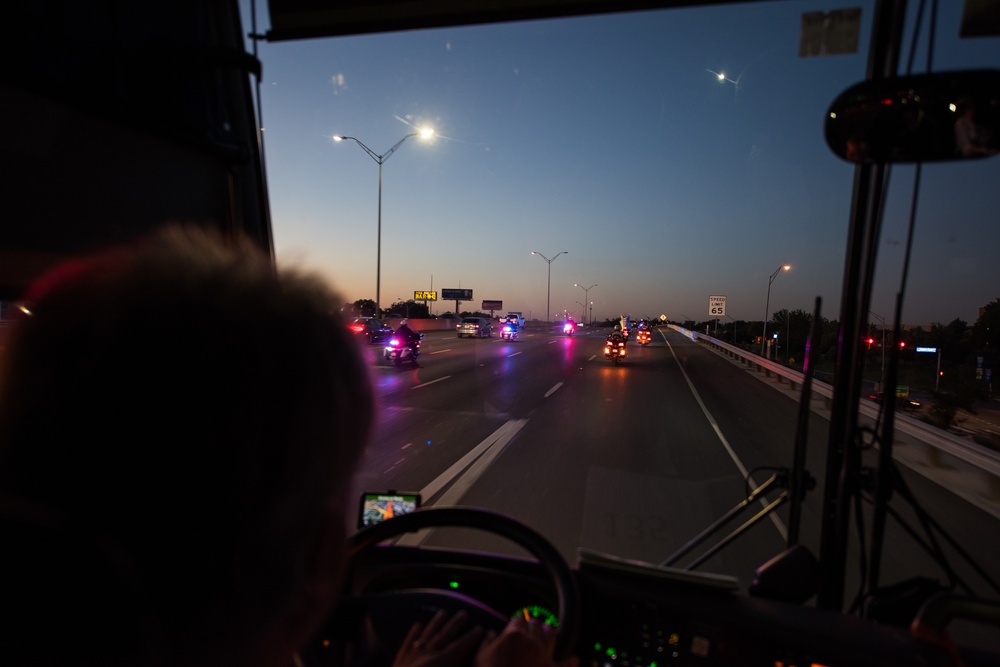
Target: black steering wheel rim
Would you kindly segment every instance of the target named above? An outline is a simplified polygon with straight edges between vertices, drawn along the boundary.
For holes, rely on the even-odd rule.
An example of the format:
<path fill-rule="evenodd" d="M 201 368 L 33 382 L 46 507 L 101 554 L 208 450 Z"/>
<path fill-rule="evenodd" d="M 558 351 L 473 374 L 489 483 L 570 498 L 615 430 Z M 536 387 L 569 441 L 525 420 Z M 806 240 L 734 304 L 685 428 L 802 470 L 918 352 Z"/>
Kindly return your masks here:
<path fill-rule="evenodd" d="M 523 548 L 536 559 L 545 570 L 553 584 L 557 599 L 557 616 L 559 620 L 556 635 L 556 656 L 560 658 L 567 657 L 574 646 L 579 626 L 579 596 L 572 571 L 555 547 L 540 534 L 517 520 L 505 515 L 488 510 L 460 507 L 432 507 L 417 510 L 368 527 L 352 535 L 347 542 L 351 561 L 364 551 L 388 539 L 407 533 L 428 528 L 448 527 L 471 528 L 485 531 L 505 537 Z"/>

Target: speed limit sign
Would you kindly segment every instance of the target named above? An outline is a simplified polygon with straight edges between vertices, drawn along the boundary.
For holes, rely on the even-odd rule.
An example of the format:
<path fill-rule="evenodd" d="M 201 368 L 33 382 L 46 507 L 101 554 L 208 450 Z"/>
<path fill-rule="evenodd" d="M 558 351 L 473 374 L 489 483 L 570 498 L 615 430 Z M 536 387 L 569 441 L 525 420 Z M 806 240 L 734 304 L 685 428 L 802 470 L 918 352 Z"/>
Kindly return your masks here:
<path fill-rule="evenodd" d="M 726 316 L 726 296 L 709 296 L 709 315 L 716 317 Z"/>

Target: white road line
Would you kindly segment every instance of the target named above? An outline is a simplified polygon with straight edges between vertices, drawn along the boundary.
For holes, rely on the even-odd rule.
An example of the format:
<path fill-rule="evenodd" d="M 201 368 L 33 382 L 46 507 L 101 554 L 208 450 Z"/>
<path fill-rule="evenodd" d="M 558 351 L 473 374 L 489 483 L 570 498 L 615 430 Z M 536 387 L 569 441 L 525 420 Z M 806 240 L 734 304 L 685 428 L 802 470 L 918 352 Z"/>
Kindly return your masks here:
<path fill-rule="evenodd" d="M 558 382 L 544 394 L 544 398 L 548 398 L 548 397 L 556 392 L 563 384 L 563 382 Z"/>
<path fill-rule="evenodd" d="M 590 361 L 594 360 L 597 356 L 598 355 L 596 355 L 597 354 L 593 355 L 587 360 Z"/>
<path fill-rule="evenodd" d="M 425 387 L 436 383 L 450 378 L 452 376 L 448 375 L 449 376 L 444 376 L 428 382 L 412 387 L 411 389 L 417 389 Z"/>
<path fill-rule="evenodd" d="M 468 490 L 503 450 L 510 441 L 527 423 L 527 419 L 514 419 L 506 422 L 420 491 L 421 498 L 430 499 L 449 484 L 452 484 L 437 501 L 424 506 L 457 504 Z M 401 545 L 416 546 L 421 544 L 430 536 L 430 531 L 404 535 L 394 543 Z"/>
<path fill-rule="evenodd" d="M 664 339 L 685 379 L 691 392 L 709 423 L 741 474 L 751 488 L 756 488 L 757 484 L 749 474 L 747 470 L 723 434 L 715 419 L 708 410 L 681 363 L 668 340 Z M 787 529 L 776 513 L 772 512 L 768 514 L 783 540 L 787 540 Z M 767 501 L 763 497 L 760 501 L 762 506 L 767 506 Z"/>
<path fill-rule="evenodd" d="M 517 351 L 519 352 L 510 353 L 512 354 L 507 355 L 508 358 L 519 355 L 523 352 Z"/>
<path fill-rule="evenodd" d="M 433 355 L 452 351 L 451 347 L 446 349 L 440 350 L 428 353 L 429 354 Z"/>

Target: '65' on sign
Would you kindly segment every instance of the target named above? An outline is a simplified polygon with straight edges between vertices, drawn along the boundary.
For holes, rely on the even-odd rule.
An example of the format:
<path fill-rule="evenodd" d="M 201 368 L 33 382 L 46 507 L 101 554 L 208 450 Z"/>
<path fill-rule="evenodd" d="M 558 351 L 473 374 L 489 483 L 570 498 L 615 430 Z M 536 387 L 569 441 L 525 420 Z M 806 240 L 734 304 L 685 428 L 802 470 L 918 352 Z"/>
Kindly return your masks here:
<path fill-rule="evenodd" d="M 709 296 L 709 315 L 719 317 L 726 315 L 726 296 Z"/>

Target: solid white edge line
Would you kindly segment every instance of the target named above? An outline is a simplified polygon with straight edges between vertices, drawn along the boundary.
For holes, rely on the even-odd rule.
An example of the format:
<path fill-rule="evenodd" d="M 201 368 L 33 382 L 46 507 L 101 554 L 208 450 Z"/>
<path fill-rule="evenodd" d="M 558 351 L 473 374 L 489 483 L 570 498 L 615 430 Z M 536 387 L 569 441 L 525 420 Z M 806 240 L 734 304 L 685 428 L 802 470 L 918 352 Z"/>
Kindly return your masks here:
<path fill-rule="evenodd" d="M 563 382 L 558 382 L 544 394 L 544 398 L 547 398 L 551 395 L 555 393 L 563 384 Z"/>
<path fill-rule="evenodd" d="M 737 467 L 742 476 L 749 484 L 751 488 L 756 488 L 757 484 L 749 474 L 745 467 L 723 434 L 715 419 L 708 410 L 677 356 L 672 346 L 664 335 L 664 339 L 674 358 L 695 399 L 715 433 Z M 775 512 L 771 512 L 769 516 L 783 540 L 787 540 L 787 529 Z M 760 501 L 761 505 L 766 507 L 768 503 L 763 496 Z"/>

